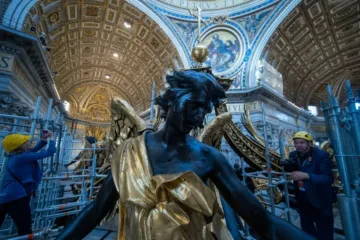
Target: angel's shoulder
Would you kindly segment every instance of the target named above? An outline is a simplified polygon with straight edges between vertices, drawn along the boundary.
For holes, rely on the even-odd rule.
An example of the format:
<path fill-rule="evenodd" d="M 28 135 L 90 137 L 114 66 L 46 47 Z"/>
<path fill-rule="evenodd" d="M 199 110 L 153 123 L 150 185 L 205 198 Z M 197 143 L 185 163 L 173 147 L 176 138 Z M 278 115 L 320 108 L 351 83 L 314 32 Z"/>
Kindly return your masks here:
<path fill-rule="evenodd" d="M 201 154 L 208 158 L 215 159 L 219 158 L 219 157 L 223 156 L 221 152 L 217 149 L 216 148 L 202 142 L 201 142 L 195 138 L 192 138 L 190 144 L 198 145 L 197 146 L 196 148 L 200 150 Z"/>

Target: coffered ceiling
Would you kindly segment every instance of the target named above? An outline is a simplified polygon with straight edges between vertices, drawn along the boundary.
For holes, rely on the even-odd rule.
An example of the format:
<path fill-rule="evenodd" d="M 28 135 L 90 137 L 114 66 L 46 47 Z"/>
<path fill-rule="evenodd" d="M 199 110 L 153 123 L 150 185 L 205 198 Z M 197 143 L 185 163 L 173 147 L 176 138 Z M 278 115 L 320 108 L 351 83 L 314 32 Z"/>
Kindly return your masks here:
<path fill-rule="evenodd" d="M 287 98 L 300 106 L 305 107 L 310 104 L 319 105 L 320 100 L 327 100 L 326 85 L 329 83 L 334 86 L 335 94 L 340 97 L 343 84 L 346 79 L 350 79 L 354 88 L 360 88 L 360 2 L 357 0 L 303 0 L 301 4 L 294 9 L 286 18 L 272 35 L 263 53 L 268 62 L 274 66 L 283 76 L 284 82 L 284 93 Z"/>
<path fill-rule="evenodd" d="M 82 119 L 102 121 L 108 121 L 110 116 L 109 103 L 113 96 L 120 96 L 129 102 L 137 111 L 141 112 L 150 106 L 152 83 L 156 81 L 157 91 L 163 87 L 163 74 L 175 62 L 182 66 L 180 58 L 176 49 L 169 38 L 156 23 L 145 14 L 133 6 L 123 0 L 100 0 L 96 1 L 64 0 L 60 1 L 42 0 L 37 3 L 30 11 L 25 21 L 24 30 L 33 34 L 30 27 L 35 26 L 38 36 L 43 32 L 47 35 L 45 39 L 50 50 L 47 54 L 48 61 L 51 68 L 56 74 L 55 82 L 61 98 L 70 102 L 72 108 L 71 113 Z"/>

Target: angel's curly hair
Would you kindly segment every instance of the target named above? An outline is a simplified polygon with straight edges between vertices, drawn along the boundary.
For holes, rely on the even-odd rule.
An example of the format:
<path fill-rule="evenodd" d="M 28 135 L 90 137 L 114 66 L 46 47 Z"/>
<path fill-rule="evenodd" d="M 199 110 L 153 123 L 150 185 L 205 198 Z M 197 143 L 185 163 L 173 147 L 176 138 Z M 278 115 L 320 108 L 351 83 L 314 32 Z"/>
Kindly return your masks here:
<path fill-rule="evenodd" d="M 191 70 L 187 70 L 183 71 L 178 71 L 171 75 L 166 75 L 166 80 L 170 87 L 167 89 L 155 99 L 155 104 L 159 105 L 166 113 L 168 111 L 169 107 L 174 106 L 178 99 L 185 95 L 190 93 L 199 92 L 202 90 L 207 93 L 208 100 L 211 103 L 210 110 L 212 109 L 212 106 L 218 106 L 221 100 L 221 99 L 225 98 L 225 92 L 221 85 L 217 83 L 217 82 L 214 76 L 208 73 Z"/>

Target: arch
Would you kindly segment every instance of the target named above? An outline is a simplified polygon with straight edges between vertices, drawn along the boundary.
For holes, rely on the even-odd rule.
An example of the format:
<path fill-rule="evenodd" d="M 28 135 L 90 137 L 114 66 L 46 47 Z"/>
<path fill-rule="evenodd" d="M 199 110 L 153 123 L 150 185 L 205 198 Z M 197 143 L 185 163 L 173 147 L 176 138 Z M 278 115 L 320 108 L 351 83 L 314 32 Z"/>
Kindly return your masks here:
<path fill-rule="evenodd" d="M 2 20 L 2 24 L 8 27 L 17 29 L 18 30 L 22 30 L 24 21 L 28 13 L 35 3 L 36 4 L 37 0 L 12 0 L 5 13 Z"/>
<path fill-rule="evenodd" d="M 118 93 L 120 96 L 118 97 L 123 97 L 131 106 L 135 106 L 135 104 L 132 99 L 132 98 L 129 97 L 127 93 L 123 91 L 118 88 L 113 84 L 109 83 L 101 83 L 103 86 L 107 87 L 111 87 L 115 89 L 114 91 Z M 91 81 L 86 81 L 72 85 L 74 89 L 81 86 L 84 86 L 93 84 L 93 82 Z M 80 107 L 81 103 L 79 103 L 79 107 Z"/>
<path fill-rule="evenodd" d="M 156 22 L 172 41 L 178 51 L 180 57 L 183 63 L 183 65 L 185 69 L 190 68 L 190 60 L 186 55 L 187 49 L 182 46 L 181 41 L 177 38 L 175 34 L 159 16 L 148 6 L 142 1 L 136 0 L 127 0 L 127 2 L 131 4 L 137 8 L 142 11 L 147 15 L 154 21 Z"/>
<path fill-rule="evenodd" d="M 107 97 L 111 100 L 111 96 L 107 89 L 108 88 L 106 88 L 102 86 L 99 86 L 93 90 L 93 92 L 88 95 L 88 96 L 85 100 L 83 104 L 84 105 L 80 107 L 87 109 L 86 108 L 89 106 L 90 102 L 92 99 L 99 91 L 104 89 L 104 90 L 106 93 Z"/>
<path fill-rule="evenodd" d="M 68 95 L 68 99 L 73 103 L 74 103 L 75 106 L 74 106 L 76 110 L 77 110 L 79 106 L 78 107 L 78 103 L 75 97 L 71 95 Z"/>
<path fill-rule="evenodd" d="M 70 101 L 70 109 L 69 113 L 72 114 L 73 114 L 79 111 L 79 107 L 78 103 L 75 98 L 71 95 L 68 95 L 67 100 Z M 72 102 L 75 105 L 71 105 Z"/>
<path fill-rule="evenodd" d="M 273 33 L 277 28 L 294 8 L 302 1 L 300 0 L 292 0 L 286 7 L 282 9 L 281 10 L 282 6 L 280 6 L 280 12 L 281 12 L 272 22 L 269 27 L 267 27 L 265 32 L 264 32 L 259 40 L 258 44 L 254 45 L 253 47 L 254 51 L 247 67 L 245 70 L 246 71 L 246 75 L 248 79 L 248 87 L 253 87 L 257 86 L 255 73 L 257 64 L 260 59 L 261 55 L 262 52 L 270 38 Z"/>
<path fill-rule="evenodd" d="M 108 106 L 107 106 L 100 104 L 92 104 L 91 105 L 90 104 L 86 110 L 86 111 L 90 116 L 91 118 L 91 114 L 90 113 L 92 108 L 97 107 L 98 107 L 105 110 L 111 118 L 111 111 Z"/>
<path fill-rule="evenodd" d="M 8 8 L 7 8 L 2 21 L 5 26 L 18 29 L 18 30 L 22 30 L 25 18 L 31 8 L 38 0 L 12 0 Z M 127 2 L 131 4 L 137 8 L 142 11 L 158 24 L 171 40 L 175 46 L 183 63 L 185 69 L 190 67 L 190 63 L 188 58 L 185 54 L 187 50 L 183 48 L 180 41 L 174 33 L 160 17 L 149 7 L 141 1 L 135 0 L 128 0 Z"/>

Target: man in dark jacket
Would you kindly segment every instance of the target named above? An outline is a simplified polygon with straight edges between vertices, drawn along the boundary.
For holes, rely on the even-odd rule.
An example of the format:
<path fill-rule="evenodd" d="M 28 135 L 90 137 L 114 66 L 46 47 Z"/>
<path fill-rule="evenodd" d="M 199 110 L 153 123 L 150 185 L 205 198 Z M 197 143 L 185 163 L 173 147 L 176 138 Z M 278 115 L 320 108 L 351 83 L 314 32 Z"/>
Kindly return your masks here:
<path fill-rule="evenodd" d="M 281 163 L 283 165 L 286 171 L 291 172 L 290 176 L 293 181 L 294 179 L 295 190 L 295 194 L 298 205 L 302 229 L 306 232 L 316 237 L 321 240 L 333 239 L 333 218 L 332 205 L 334 198 L 332 187 L 333 180 L 332 169 L 332 162 L 329 154 L 326 152 L 312 146 L 312 135 L 306 132 L 297 132 L 293 138 L 296 151 L 290 152 L 289 159 Z"/>

